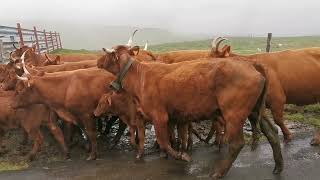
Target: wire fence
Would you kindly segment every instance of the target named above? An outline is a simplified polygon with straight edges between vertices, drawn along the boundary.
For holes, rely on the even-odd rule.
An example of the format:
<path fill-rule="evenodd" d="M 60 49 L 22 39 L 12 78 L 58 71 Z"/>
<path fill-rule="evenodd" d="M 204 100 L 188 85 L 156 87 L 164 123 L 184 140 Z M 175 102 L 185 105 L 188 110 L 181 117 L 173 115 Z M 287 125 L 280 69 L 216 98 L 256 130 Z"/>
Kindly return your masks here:
<path fill-rule="evenodd" d="M 5 26 L 0 25 L 0 62 L 5 62 L 8 57 L 10 52 L 14 50 L 13 44 L 17 46 L 17 47 L 26 45 L 30 46 L 34 44 L 36 45 L 36 49 L 38 53 L 49 52 L 57 49 L 61 49 L 62 47 L 61 39 L 60 34 L 55 31 L 45 31 L 47 30 L 39 31 L 34 25 L 33 29 L 26 29 L 21 27 L 20 23 L 17 23 L 17 27 L 13 27 Z"/>

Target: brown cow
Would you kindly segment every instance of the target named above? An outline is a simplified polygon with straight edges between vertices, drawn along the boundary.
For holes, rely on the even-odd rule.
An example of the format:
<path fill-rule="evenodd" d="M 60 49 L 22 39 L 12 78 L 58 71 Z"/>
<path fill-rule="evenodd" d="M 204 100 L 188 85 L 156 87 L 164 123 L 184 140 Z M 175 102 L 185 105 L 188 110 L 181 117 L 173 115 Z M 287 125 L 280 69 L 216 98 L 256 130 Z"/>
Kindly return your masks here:
<path fill-rule="evenodd" d="M 225 50 L 212 50 L 212 56 L 225 57 L 231 56 L 244 57 L 253 62 L 258 62 L 263 64 L 268 68 L 271 75 L 269 86 L 269 91 L 267 99 L 267 105 L 271 110 L 275 122 L 282 130 L 285 142 L 289 142 L 292 138 L 292 134 L 284 124 L 283 116 L 284 104 L 308 105 L 320 102 L 320 82 L 311 80 L 320 76 L 320 48 L 310 48 L 294 50 L 289 50 L 278 52 L 257 54 L 245 56 L 238 55 L 230 52 L 230 46 L 226 46 Z M 317 142 L 320 142 L 319 138 Z"/>
<path fill-rule="evenodd" d="M 143 155 L 144 151 L 145 133 L 145 119 L 138 119 L 143 117 L 137 114 L 137 108 L 132 97 L 126 93 L 119 93 L 109 92 L 109 93 L 102 95 L 96 108 L 94 112 L 94 115 L 98 117 L 105 113 L 112 114 L 118 116 L 128 127 L 129 125 L 130 135 L 130 141 L 132 145 L 136 147 L 137 146 L 135 140 L 135 133 L 137 129 L 139 142 L 138 148 L 138 152 L 136 156 L 137 159 L 140 159 Z"/>
<path fill-rule="evenodd" d="M 187 122 L 191 120 L 210 119 L 215 115 L 221 115 L 225 122 L 225 140 L 228 145 L 228 149 L 222 157 L 224 158 L 219 164 L 218 168 L 215 172 L 212 177 L 217 178 L 225 175 L 238 155 L 244 144 L 243 133 L 243 126 L 246 118 L 251 114 L 252 110 L 258 115 L 256 121 L 260 120 L 267 89 L 265 78 L 258 72 L 252 64 L 245 62 L 225 60 L 215 61 L 201 60 L 170 64 L 152 63 L 141 63 L 133 60 L 132 55 L 139 47 L 116 46 L 113 50 L 108 53 L 106 58 L 98 61 L 98 67 L 103 68 L 116 75 L 120 72 L 120 76 L 110 85 L 116 89 L 123 89 L 137 99 L 144 113 L 151 118 L 155 127 L 158 142 L 162 150 L 164 150 L 176 159 L 189 159 L 186 153 L 181 154 L 172 149 L 169 143 L 168 136 L 168 121 L 170 116 L 178 117 L 179 121 L 184 120 Z M 263 132 L 267 137 L 273 149 L 276 165 L 273 173 L 280 173 L 283 168 L 283 161 L 278 137 L 268 122 L 263 119 L 260 123 Z M 124 69 L 127 69 L 125 78 L 120 79 Z"/>
<path fill-rule="evenodd" d="M 96 159 L 97 154 L 96 130 L 93 112 L 96 107 L 101 96 L 109 90 L 104 86 L 114 80 L 113 75 L 97 68 L 91 68 L 89 69 L 84 69 L 72 71 L 60 72 L 45 74 L 41 76 L 30 76 L 27 78 L 22 78 L 28 82 L 26 82 L 27 86 L 17 95 L 15 107 L 24 107 L 33 104 L 45 104 L 52 109 L 63 119 L 71 121 L 81 121 L 87 132 L 91 145 L 91 151 L 90 156 L 86 159 L 89 160 Z"/>
<path fill-rule="evenodd" d="M 28 157 L 29 160 L 33 160 L 40 147 L 43 142 L 43 136 L 39 127 L 43 124 L 47 124 L 46 125 L 59 143 L 62 147 L 66 158 L 69 158 L 69 151 L 66 145 L 60 128 L 58 128 L 56 124 L 57 118 L 56 114 L 49 110 L 46 106 L 40 105 L 33 105 L 29 107 L 18 109 L 13 109 L 14 97 L 14 92 L 7 91 L 0 93 L 0 148 L 1 146 L 1 141 L 6 131 L 12 129 L 22 127 L 29 137 L 33 139 L 34 143 L 32 149 L 29 154 Z"/>

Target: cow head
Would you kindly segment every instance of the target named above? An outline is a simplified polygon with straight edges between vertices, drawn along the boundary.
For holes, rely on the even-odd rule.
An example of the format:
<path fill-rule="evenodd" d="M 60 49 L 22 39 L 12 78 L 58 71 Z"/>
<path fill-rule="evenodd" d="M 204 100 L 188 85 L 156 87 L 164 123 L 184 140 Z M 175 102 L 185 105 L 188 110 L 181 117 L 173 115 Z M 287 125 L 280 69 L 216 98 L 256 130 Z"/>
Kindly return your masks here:
<path fill-rule="evenodd" d="M 218 37 L 216 38 L 212 41 L 212 48 L 210 53 L 210 57 L 219 58 L 221 58 L 233 56 L 233 54 L 231 54 L 231 46 L 227 45 L 225 45 L 220 51 L 219 48 L 220 45 L 223 41 L 228 40 L 226 38 Z"/>
<path fill-rule="evenodd" d="M 94 114 L 97 118 L 98 117 L 106 113 L 111 113 L 110 110 L 112 106 L 112 101 L 111 97 L 113 93 L 111 92 L 109 93 L 103 94 L 100 99 L 98 104 L 94 112 Z"/>
<path fill-rule="evenodd" d="M 45 55 L 46 59 L 42 65 L 45 66 L 52 65 L 56 65 L 61 64 L 61 57 L 58 55 L 53 61 L 45 52 Z"/>
<path fill-rule="evenodd" d="M 13 45 L 15 49 L 12 53 L 11 58 L 13 58 L 13 60 L 18 59 L 22 56 L 22 54 L 28 50 L 28 54 L 27 52 L 25 56 L 27 58 L 29 58 L 33 52 L 34 54 L 36 50 L 36 45 L 32 45 L 32 47 L 27 46 L 25 45 L 19 48 L 17 48 L 13 43 Z"/>
<path fill-rule="evenodd" d="M 105 55 L 101 57 L 97 60 L 97 64 L 98 68 L 102 68 L 107 70 L 115 75 L 117 75 L 120 71 L 125 65 L 128 61 L 130 56 L 135 56 L 140 53 L 139 52 L 140 49 L 139 46 L 130 47 L 125 45 L 118 45 L 120 46 L 116 46 L 112 49 L 111 50 L 103 49 L 105 51 Z"/>

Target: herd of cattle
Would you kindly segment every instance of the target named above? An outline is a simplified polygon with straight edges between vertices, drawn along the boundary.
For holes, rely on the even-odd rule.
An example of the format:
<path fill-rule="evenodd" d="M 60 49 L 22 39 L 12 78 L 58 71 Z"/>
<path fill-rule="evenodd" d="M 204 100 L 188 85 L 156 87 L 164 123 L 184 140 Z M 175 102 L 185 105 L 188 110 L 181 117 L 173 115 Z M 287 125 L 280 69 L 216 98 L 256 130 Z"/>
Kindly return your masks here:
<path fill-rule="evenodd" d="M 201 138 L 193 128 L 191 124 L 204 120 L 212 120 L 212 124 L 208 138 L 202 140 L 208 142 L 215 132 L 215 141 L 221 149 L 221 158 L 217 167 L 212 174 L 213 179 L 223 177 L 229 170 L 244 145 L 243 127 L 247 117 L 252 127 L 252 148 L 256 148 L 259 130 L 266 136 L 272 148 L 275 162 L 275 167 L 273 173 L 278 174 L 283 170 L 283 161 L 277 129 L 264 114 L 265 106 L 271 110 L 274 121 L 281 129 L 284 135 L 284 140 L 287 144 L 293 137 L 284 123 L 283 114 L 285 104 L 307 105 L 320 102 L 320 81 L 316 78 L 320 76 L 320 48 L 311 48 L 270 53 L 264 53 L 245 56 L 232 53 L 230 46 L 218 47 L 227 39 L 219 37 L 213 40 L 211 50 L 205 51 L 194 50 L 170 52 L 157 54 L 147 50 L 147 46 L 143 49 L 132 45 L 133 33 L 127 45 L 118 45 L 110 49 L 103 48 L 104 53 L 100 57 L 93 55 L 56 56 L 36 54 L 35 46 L 31 47 L 25 46 L 16 49 L 10 55 L 10 63 L 0 66 L 0 143 L 2 138 L 7 130 L 20 127 L 25 131 L 23 143 L 29 138 L 33 140 L 33 147 L 28 157 L 31 161 L 38 151 L 44 139 L 40 129 L 40 125 L 46 125 L 62 147 L 66 158 L 71 158 L 67 144 L 72 140 L 74 126 L 82 128 L 89 139 L 90 149 L 88 160 L 93 160 L 97 158 L 97 133 L 96 117 L 114 116 L 120 118 L 122 127 L 129 127 L 131 144 L 137 147 L 137 153 L 136 158 L 141 158 L 144 153 L 145 129 L 146 122 L 154 125 L 157 140 L 160 150 L 177 159 L 191 161 L 190 157 L 186 152 L 192 144 L 192 133 Z M 64 120 L 66 130 L 65 135 L 57 124 L 58 119 Z M 320 136 L 316 134 L 311 144 L 320 144 Z"/>

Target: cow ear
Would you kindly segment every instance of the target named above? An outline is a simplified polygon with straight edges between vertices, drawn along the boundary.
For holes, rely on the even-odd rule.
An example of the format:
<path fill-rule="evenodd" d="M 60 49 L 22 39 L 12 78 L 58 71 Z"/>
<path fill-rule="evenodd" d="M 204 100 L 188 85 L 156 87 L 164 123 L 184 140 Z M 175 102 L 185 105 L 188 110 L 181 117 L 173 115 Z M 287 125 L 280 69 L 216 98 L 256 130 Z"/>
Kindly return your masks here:
<path fill-rule="evenodd" d="M 55 59 L 54 61 L 58 64 L 60 64 L 61 62 L 61 58 L 59 54 Z M 60 63 L 58 63 L 58 62 L 59 62 Z"/>
<path fill-rule="evenodd" d="M 133 56 L 137 56 L 139 53 L 140 47 L 139 46 L 136 46 L 132 47 L 129 49 L 130 53 L 131 55 L 131 53 L 135 55 Z"/>
<path fill-rule="evenodd" d="M 225 45 L 222 49 L 223 57 L 229 57 L 230 56 L 231 46 L 227 45 Z"/>
<path fill-rule="evenodd" d="M 31 51 L 35 52 L 36 50 L 36 44 L 32 45 Z"/>
<path fill-rule="evenodd" d="M 107 99 L 108 105 L 111 106 L 112 104 L 111 98 L 110 95 Z"/>

